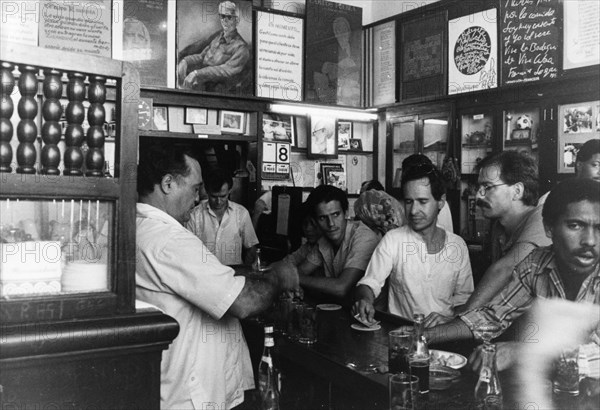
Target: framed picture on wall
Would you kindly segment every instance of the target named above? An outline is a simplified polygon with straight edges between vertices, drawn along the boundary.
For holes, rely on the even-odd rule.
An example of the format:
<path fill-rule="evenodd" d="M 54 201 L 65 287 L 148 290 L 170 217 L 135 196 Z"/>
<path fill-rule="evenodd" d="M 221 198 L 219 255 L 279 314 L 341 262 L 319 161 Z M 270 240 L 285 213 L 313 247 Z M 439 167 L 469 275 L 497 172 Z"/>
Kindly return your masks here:
<path fill-rule="evenodd" d="M 310 116 L 310 134 L 308 140 L 308 151 L 307 156 L 310 158 L 337 158 L 338 150 L 338 146 L 336 130 L 336 119 L 329 116 Z"/>
<path fill-rule="evenodd" d="M 337 127 L 338 149 L 341 150 L 346 150 L 350 149 L 350 140 L 352 137 L 352 121 L 338 121 Z"/>
<path fill-rule="evenodd" d="M 318 0 L 306 0 L 306 15 L 305 80 L 305 101 L 315 101 L 330 104 L 359 107 L 361 103 L 362 38 L 362 8 L 334 2 Z"/>
<path fill-rule="evenodd" d="M 350 150 L 353 151 L 361 151 L 363 150 L 362 146 L 362 142 L 361 139 L 350 139 Z"/>
<path fill-rule="evenodd" d="M 186 107 L 185 110 L 185 120 L 184 120 L 186 124 L 203 124 L 203 125 L 207 124 L 207 109 L 203 108 L 191 107 Z"/>
<path fill-rule="evenodd" d="M 292 146 L 295 146 L 295 118 L 289 115 L 270 113 L 264 113 L 262 122 L 263 138 L 265 140 L 283 141 L 290 142 Z"/>
<path fill-rule="evenodd" d="M 164 106 L 153 106 L 153 120 L 154 130 L 164 131 L 168 131 L 168 107 Z"/>
<path fill-rule="evenodd" d="M 228 133 L 235 133 L 240 134 L 244 133 L 245 127 L 245 113 L 241 112 L 227 111 L 224 110 L 220 112 L 220 119 L 221 131 Z"/>
<path fill-rule="evenodd" d="M 176 68 L 178 88 L 211 92 L 227 95 L 253 95 L 254 89 L 253 34 L 252 1 L 239 0 L 235 2 L 228 2 L 216 0 L 199 0 L 195 1 L 176 1 L 177 31 L 177 53 Z M 227 65 L 227 70 L 211 68 Z M 229 38 L 228 42 L 220 42 L 224 35 Z M 233 42 L 237 45 L 234 53 L 231 49 Z"/>
<path fill-rule="evenodd" d="M 575 173 L 575 161 L 580 147 L 587 141 L 591 139 L 600 139 L 600 101 L 584 102 L 559 106 L 557 161 L 557 173 Z"/>

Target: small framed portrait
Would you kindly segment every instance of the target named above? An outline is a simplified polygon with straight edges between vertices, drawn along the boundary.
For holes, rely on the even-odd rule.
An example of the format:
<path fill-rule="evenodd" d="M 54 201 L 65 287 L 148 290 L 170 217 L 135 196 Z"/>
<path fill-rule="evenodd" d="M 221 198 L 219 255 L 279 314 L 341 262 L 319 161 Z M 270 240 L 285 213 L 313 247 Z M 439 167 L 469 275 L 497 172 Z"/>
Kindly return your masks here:
<path fill-rule="evenodd" d="M 308 152 L 307 156 L 310 158 L 337 158 L 338 148 L 336 128 L 337 119 L 327 116 L 310 116 L 310 134 L 308 139 Z"/>
<path fill-rule="evenodd" d="M 160 131 L 168 131 L 168 107 L 164 106 L 153 106 L 153 129 Z"/>
<path fill-rule="evenodd" d="M 203 108 L 191 107 L 185 107 L 185 117 L 184 122 L 187 124 L 200 124 L 204 125 L 207 124 L 207 109 Z"/>
<path fill-rule="evenodd" d="M 349 150 L 354 151 L 361 151 L 363 150 L 362 145 L 362 140 L 360 139 L 354 138 L 349 140 L 350 148 Z"/>
<path fill-rule="evenodd" d="M 350 150 L 350 139 L 352 139 L 352 122 L 348 121 L 338 121 L 337 127 L 338 149 L 341 150 Z"/>
<path fill-rule="evenodd" d="M 231 133 L 235 133 L 240 134 L 244 133 L 245 125 L 245 113 L 241 112 L 227 111 L 220 111 L 220 123 L 222 132 Z"/>

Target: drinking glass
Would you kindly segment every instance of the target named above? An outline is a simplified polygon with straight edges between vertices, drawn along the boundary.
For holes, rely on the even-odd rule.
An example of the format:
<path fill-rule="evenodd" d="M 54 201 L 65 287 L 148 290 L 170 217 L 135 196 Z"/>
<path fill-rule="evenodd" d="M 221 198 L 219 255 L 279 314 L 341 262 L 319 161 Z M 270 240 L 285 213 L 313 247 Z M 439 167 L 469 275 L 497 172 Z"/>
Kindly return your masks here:
<path fill-rule="evenodd" d="M 407 329 L 399 329 L 388 332 L 389 347 L 388 352 L 388 365 L 390 373 L 398 373 L 402 372 L 409 373 L 410 369 L 408 359 L 414 336 L 414 332 Z"/>
<path fill-rule="evenodd" d="M 573 349 L 563 349 L 560 356 L 555 363 L 553 379 L 553 392 L 573 396 L 579 395 L 579 379 L 578 356 L 578 348 Z"/>
<path fill-rule="evenodd" d="M 315 307 L 309 306 L 305 304 L 298 305 L 298 313 L 300 333 L 298 340 L 300 343 L 309 344 L 314 344 L 317 340 L 317 311 Z"/>
<path fill-rule="evenodd" d="M 418 377 L 404 373 L 397 374 L 392 374 L 389 378 L 389 410 L 413 410 L 418 408 L 419 390 L 419 381 Z"/>
<path fill-rule="evenodd" d="M 477 324 L 474 329 L 473 333 L 476 338 L 483 341 L 484 345 L 490 345 L 492 340 L 499 336 L 502 332 L 503 329 L 499 323 L 489 321 L 485 321 Z"/>
<path fill-rule="evenodd" d="M 430 389 L 429 388 L 429 371 L 430 355 L 426 355 L 411 353 L 409 357 L 410 374 L 419 378 L 419 386 L 418 391 L 423 394 L 428 393 Z"/>

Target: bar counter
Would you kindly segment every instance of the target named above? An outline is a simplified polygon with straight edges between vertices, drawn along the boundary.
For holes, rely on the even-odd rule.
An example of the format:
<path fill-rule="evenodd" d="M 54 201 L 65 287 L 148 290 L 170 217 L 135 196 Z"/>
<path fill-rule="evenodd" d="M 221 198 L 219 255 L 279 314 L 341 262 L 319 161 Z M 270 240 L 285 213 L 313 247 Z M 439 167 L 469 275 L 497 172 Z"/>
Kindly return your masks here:
<path fill-rule="evenodd" d="M 377 373 L 375 368 L 388 363 L 388 332 L 409 323 L 393 315 L 377 312 L 376 319 L 381 321 L 381 329 L 369 332 L 355 330 L 350 326 L 356 322 L 345 308 L 334 311 L 318 311 L 317 321 L 318 329 L 318 341 L 311 345 L 303 344 L 282 335 L 276 335 L 276 354 L 283 374 L 282 409 L 332 408 L 337 409 L 388 409 L 388 374 Z M 422 398 L 420 409 L 476 409 L 473 395 L 477 376 L 467 365 L 460 370 L 461 376 L 446 390 L 432 390 Z M 514 371 L 499 372 L 503 393 L 504 409 L 540 409 L 535 403 L 519 403 L 517 396 L 519 386 Z M 248 319 L 243 325 L 254 361 L 258 361 L 262 347 L 262 322 Z M 471 341 L 437 345 L 430 348 L 458 353 L 468 358 L 476 344 Z M 598 397 L 594 397 L 595 403 L 590 407 L 589 398 L 569 398 L 566 402 L 556 403 L 556 408 L 599 408 Z M 305 393 L 316 390 L 324 391 L 325 399 L 315 404 Z M 286 395 L 296 396 L 296 401 L 288 399 Z"/>

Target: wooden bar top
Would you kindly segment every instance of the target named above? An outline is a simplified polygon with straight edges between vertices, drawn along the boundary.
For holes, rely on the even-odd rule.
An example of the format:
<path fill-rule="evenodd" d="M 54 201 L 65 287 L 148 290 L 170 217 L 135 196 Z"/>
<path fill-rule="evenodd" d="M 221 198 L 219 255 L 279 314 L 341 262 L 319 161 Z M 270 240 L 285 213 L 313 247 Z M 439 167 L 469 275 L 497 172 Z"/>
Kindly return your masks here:
<path fill-rule="evenodd" d="M 388 332 L 401 326 L 411 323 L 396 316 L 378 312 L 376 319 L 380 320 L 381 329 L 373 331 L 361 331 L 353 329 L 350 325 L 358 323 L 345 308 L 333 311 L 319 310 L 317 318 L 318 334 L 318 342 L 309 345 L 300 343 L 285 336 L 280 335 L 275 338 L 278 355 L 292 365 L 314 375 L 327 380 L 350 395 L 355 394 L 368 404 L 371 409 L 388 408 L 388 374 L 379 373 L 375 370 L 382 365 L 388 366 Z M 432 390 L 424 399 L 424 409 L 461 409 L 476 408 L 474 400 L 474 390 L 477 380 L 477 376 L 468 365 L 460 369 L 461 375 L 447 390 Z M 519 386 L 514 371 L 506 371 L 499 374 L 503 391 L 504 409 L 520 409 L 537 408 L 534 403 L 520 403 L 517 398 Z M 468 358 L 475 346 L 475 342 L 467 341 L 434 346 L 429 348 L 459 353 Z M 575 398 L 568 403 L 568 408 L 590 408 L 579 404 L 579 399 Z"/>

